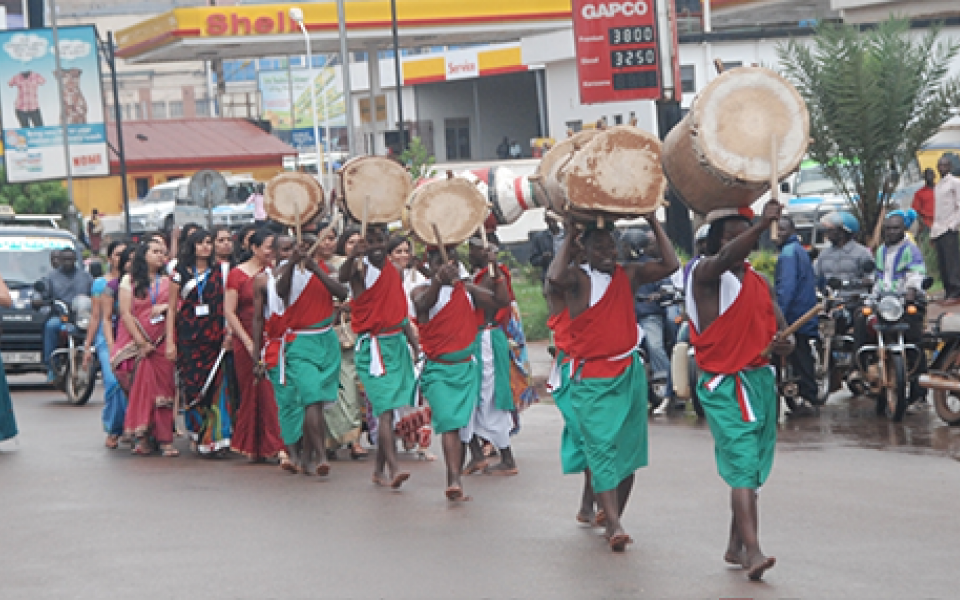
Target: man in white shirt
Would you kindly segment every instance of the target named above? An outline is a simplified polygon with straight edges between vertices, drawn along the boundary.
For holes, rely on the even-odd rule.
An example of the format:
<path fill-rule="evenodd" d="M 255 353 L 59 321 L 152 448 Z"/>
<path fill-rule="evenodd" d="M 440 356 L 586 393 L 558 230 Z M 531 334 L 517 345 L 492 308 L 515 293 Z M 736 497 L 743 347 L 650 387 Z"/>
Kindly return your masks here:
<path fill-rule="evenodd" d="M 934 191 L 935 197 L 934 219 L 931 229 L 931 236 L 937 252 L 939 269 L 945 293 L 944 305 L 960 305 L 960 240 L 957 235 L 960 228 L 960 180 L 951 174 L 951 161 L 946 156 L 942 156 L 936 165 L 941 178 Z"/>

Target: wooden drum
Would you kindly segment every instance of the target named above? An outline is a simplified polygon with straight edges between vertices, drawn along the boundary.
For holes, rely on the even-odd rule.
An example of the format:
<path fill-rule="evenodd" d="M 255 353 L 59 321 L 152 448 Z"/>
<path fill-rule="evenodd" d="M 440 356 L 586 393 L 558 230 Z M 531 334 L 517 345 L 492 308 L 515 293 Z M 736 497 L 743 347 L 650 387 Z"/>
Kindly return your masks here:
<path fill-rule="evenodd" d="M 663 170 L 672 187 L 685 204 L 698 213 L 705 214 L 714 209 L 750 206 L 770 188 L 772 148 L 777 147 L 778 182 L 797 169 L 806 152 L 809 141 L 809 115 L 803 99 L 790 83 L 774 71 L 759 67 L 742 67 L 723 73 L 700 92 L 687 116 L 668 134 L 663 147 Z"/>
<path fill-rule="evenodd" d="M 404 226 L 420 241 L 427 244 L 438 244 L 433 228 L 435 225 L 444 245 L 457 245 L 468 239 L 483 223 L 489 210 L 487 199 L 475 183 L 464 178 L 455 177 L 428 182 L 419 187 L 410 195 L 404 213 Z"/>
<path fill-rule="evenodd" d="M 264 209 L 268 216 L 273 220 L 288 226 L 295 227 L 309 222 L 321 214 L 325 207 L 323 189 L 313 176 L 304 173 L 286 172 L 274 176 L 267 184 L 264 191 Z"/>
<path fill-rule="evenodd" d="M 355 221 L 362 221 L 366 204 L 366 222 L 374 224 L 385 224 L 401 219 L 406 202 L 413 189 L 412 178 L 404 167 L 392 159 L 378 156 L 360 156 L 347 161 L 340 171 L 340 186 L 339 195 L 343 209 Z"/>
<path fill-rule="evenodd" d="M 542 159 L 533 178 L 535 186 L 535 194 L 538 204 L 559 213 L 565 209 L 566 199 L 561 186 L 561 181 L 565 174 L 565 169 L 570 163 L 574 155 L 600 133 L 600 130 L 584 130 L 560 142 L 551 148 Z"/>
<path fill-rule="evenodd" d="M 509 167 L 497 167 L 468 171 L 457 175 L 477 183 L 478 189 L 487 197 L 497 225 L 508 225 L 515 222 L 529 209 L 543 207 L 534 193 L 534 186 L 528 176 L 517 177 Z"/>

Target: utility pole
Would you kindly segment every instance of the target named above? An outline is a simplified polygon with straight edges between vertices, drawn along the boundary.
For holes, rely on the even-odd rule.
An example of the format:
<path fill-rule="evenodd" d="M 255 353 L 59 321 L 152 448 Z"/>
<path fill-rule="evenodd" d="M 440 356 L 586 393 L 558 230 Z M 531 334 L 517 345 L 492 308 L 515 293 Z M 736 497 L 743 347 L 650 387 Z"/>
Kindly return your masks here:
<path fill-rule="evenodd" d="M 396 4 L 396 0 L 391 0 L 391 12 L 395 75 L 395 87 L 397 98 L 398 125 L 400 138 L 400 153 L 404 152 L 407 148 L 403 107 L 402 88 L 402 78 L 398 31 L 398 24 Z"/>
<path fill-rule="evenodd" d="M 118 157 L 122 189 L 122 200 L 123 204 L 125 233 L 129 238 L 131 231 L 127 173 L 122 125 L 122 114 L 117 81 L 115 47 L 113 33 L 108 31 L 106 43 L 101 45 L 111 76 L 113 97 L 114 113 L 117 136 L 117 148 L 111 148 Z"/>
<path fill-rule="evenodd" d="M 354 122 L 353 117 L 352 92 L 347 37 L 344 0 L 337 0 L 340 50 L 342 72 L 343 90 L 345 102 L 348 145 L 348 155 L 351 157 L 355 155 Z"/>

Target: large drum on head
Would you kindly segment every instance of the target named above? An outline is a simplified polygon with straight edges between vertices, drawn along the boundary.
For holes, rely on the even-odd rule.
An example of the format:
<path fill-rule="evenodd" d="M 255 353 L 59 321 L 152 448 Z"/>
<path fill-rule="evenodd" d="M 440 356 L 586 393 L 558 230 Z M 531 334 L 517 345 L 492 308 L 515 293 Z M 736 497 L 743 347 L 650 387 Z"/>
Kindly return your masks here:
<path fill-rule="evenodd" d="M 339 195 L 344 211 L 357 222 L 362 220 L 366 206 L 368 223 L 385 224 L 401 219 L 405 203 L 413 189 L 412 178 L 404 167 L 392 159 L 378 156 L 360 156 L 347 161 L 340 172 L 340 186 Z"/>
<path fill-rule="evenodd" d="M 570 163 L 574 155 L 600 133 L 600 130 L 584 130 L 556 144 L 545 154 L 538 167 L 534 179 L 535 186 L 534 191 L 538 204 L 559 213 L 564 210 L 566 202 L 561 185 L 564 170 Z"/>
<path fill-rule="evenodd" d="M 620 125 L 601 131 L 576 153 L 562 172 L 560 183 L 566 203 L 564 210 L 579 218 L 591 219 L 599 215 L 606 215 L 612 218 L 633 218 L 656 210 L 663 203 L 666 184 L 661 165 L 661 144 L 657 137 L 632 125 Z"/>
<path fill-rule="evenodd" d="M 404 211 L 404 225 L 420 241 L 427 244 L 438 244 L 434 229 L 435 225 L 444 245 L 457 245 L 468 239 L 483 223 L 489 210 L 487 199 L 475 183 L 464 178 L 455 177 L 428 182 L 417 188 L 410 196 Z"/>
<path fill-rule="evenodd" d="M 689 113 L 665 138 L 663 150 L 663 169 L 671 185 L 681 199 L 694 211 L 705 214 L 714 209 L 749 206 L 769 189 L 772 174 L 771 161 L 774 142 L 777 149 L 778 181 L 798 168 L 809 144 L 809 115 L 803 99 L 789 82 L 773 71 L 759 67 L 742 67 L 723 73 L 702 90 L 695 100 Z"/>
<path fill-rule="evenodd" d="M 325 208 L 323 189 L 313 176 L 304 173 L 286 172 L 277 175 L 268 182 L 264 191 L 264 209 L 268 216 L 273 220 L 291 227 L 308 223 L 319 215 Z"/>

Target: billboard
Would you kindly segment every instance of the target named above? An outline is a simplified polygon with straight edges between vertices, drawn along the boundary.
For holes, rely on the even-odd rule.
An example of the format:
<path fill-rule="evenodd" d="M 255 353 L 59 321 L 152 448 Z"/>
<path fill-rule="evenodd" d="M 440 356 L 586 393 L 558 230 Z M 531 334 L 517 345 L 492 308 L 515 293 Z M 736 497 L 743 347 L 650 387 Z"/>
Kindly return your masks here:
<path fill-rule="evenodd" d="M 313 136 L 314 117 L 311 107 L 310 84 L 310 70 L 297 69 L 289 71 L 260 71 L 259 84 L 264 117 L 271 122 L 273 134 L 303 152 L 312 152 L 315 147 Z M 334 128 L 346 127 L 345 105 L 339 69 L 330 67 L 313 68 L 317 112 L 316 119 L 322 137 L 324 125 Z"/>
<path fill-rule="evenodd" d="M 61 99 L 58 89 L 52 34 L 49 28 L 0 32 L 0 121 L 5 152 L 4 159 L 8 182 L 23 182 L 65 178 L 67 174 L 63 145 L 63 134 L 61 122 Z M 70 172 L 74 177 L 109 175 L 109 165 L 96 31 L 91 25 L 58 28 L 65 112 L 69 140 Z"/>
<path fill-rule="evenodd" d="M 657 99 L 661 97 L 659 34 L 654 0 L 573 0 L 572 5 L 577 67 L 581 104 L 587 104 L 644 99 Z"/>

